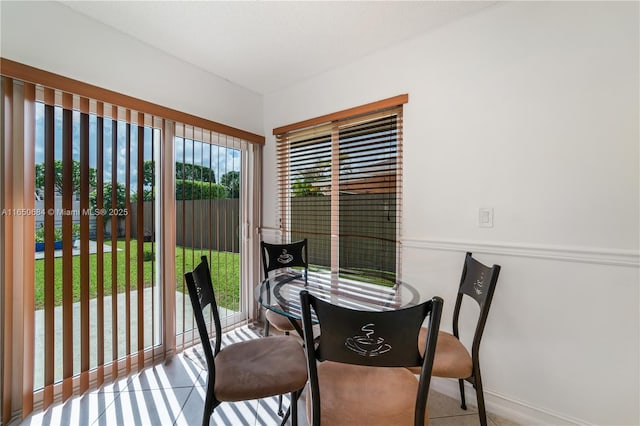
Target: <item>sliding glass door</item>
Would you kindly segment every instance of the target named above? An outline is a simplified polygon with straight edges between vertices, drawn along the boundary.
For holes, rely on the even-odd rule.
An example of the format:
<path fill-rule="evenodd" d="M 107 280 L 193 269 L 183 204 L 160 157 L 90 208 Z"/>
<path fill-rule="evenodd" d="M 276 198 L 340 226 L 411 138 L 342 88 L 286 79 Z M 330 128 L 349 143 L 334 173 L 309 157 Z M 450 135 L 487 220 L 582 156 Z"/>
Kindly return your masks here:
<path fill-rule="evenodd" d="M 194 267 L 203 255 L 209 258 L 215 290 L 226 329 L 247 321 L 256 268 L 254 228 L 260 218 L 254 188 L 261 147 L 239 137 L 173 121 L 150 114 L 2 76 L 0 200 L 2 219 L 0 226 L 0 303 L 1 329 L 3 422 L 17 414 L 45 407 L 141 369 L 199 342 L 183 275 Z"/>
<path fill-rule="evenodd" d="M 178 127 L 174 141 L 175 150 L 176 258 L 176 328 L 177 346 L 188 346 L 192 340 L 199 341 L 184 278 L 185 273 L 192 270 L 205 255 L 208 259 L 215 293 L 223 324 L 229 327 L 247 319 L 247 303 L 242 297 L 241 278 L 242 274 L 241 241 L 242 206 L 245 199 L 246 187 L 240 184 L 244 173 L 243 162 L 248 146 L 239 140 L 199 129 Z"/>
<path fill-rule="evenodd" d="M 71 377 L 80 376 L 80 391 L 89 387 L 89 371 L 96 371 L 96 383 L 104 382 L 106 365 L 112 378 L 132 370 L 132 364 L 145 365 L 145 356 L 153 358 L 154 349 L 161 344 L 161 291 L 157 274 L 158 251 L 156 239 L 157 230 L 153 157 L 161 138 L 161 130 L 145 122 L 145 115 L 133 114 L 111 108 L 105 114 L 104 105 L 74 109 L 72 97 L 66 102 L 61 106 L 38 101 L 35 106 L 35 152 L 34 265 L 35 280 L 34 389 L 50 389 L 55 383 L 63 382 L 63 397 L 72 392 Z"/>

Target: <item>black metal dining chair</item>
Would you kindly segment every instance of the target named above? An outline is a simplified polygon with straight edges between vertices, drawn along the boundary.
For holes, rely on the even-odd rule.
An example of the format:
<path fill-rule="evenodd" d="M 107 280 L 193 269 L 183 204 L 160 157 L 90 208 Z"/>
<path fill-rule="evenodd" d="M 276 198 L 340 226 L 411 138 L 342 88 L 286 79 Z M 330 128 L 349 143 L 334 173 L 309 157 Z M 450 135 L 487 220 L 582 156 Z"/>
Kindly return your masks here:
<path fill-rule="evenodd" d="M 307 242 L 307 238 L 300 241 L 289 243 L 276 244 L 261 242 L 261 251 L 263 268 L 265 280 L 271 271 L 287 268 L 300 268 L 300 273 L 304 278 L 306 284 L 308 271 Z M 271 310 L 267 310 L 265 317 L 266 319 L 264 332 L 265 336 L 269 336 L 269 326 L 271 325 L 278 330 L 287 334 L 296 329 L 289 319 Z"/>
<path fill-rule="evenodd" d="M 191 272 L 186 272 L 185 277 L 194 314 L 200 336 L 208 370 L 206 396 L 202 424 L 208 425 L 214 410 L 221 402 L 231 402 L 257 399 L 291 393 L 291 415 L 293 424 L 297 425 L 297 400 L 307 380 L 305 354 L 299 342 L 295 339 L 284 336 L 276 336 L 234 343 L 221 348 L 222 329 L 206 255 L 202 256 L 200 264 Z M 213 350 L 203 311 L 208 304 L 213 315 L 215 331 Z M 288 419 L 284 417 L 283 423 Z"/>
<path fill-rule="evenodd" d="M 479 358 L 479 349 L 501 267 L 497 265 L 489 267 L 481 263 L 472 257 L 472 253 L 467 252 L 465 258 L 453 316 L 453 334 L 442 331 L 439 332 L 432 372 L 433 376 L 458 379 L 461 397 L 461 408 L 466 410 L 464 383 L 466 381 L 472 384 L 476 391 L 479 418 L 482 426 L 487 425 Z M 479 304 L 480 309 L 473 337 L 471 354 L 460 341 L 459 326 L 459 317 L 463 300 L 470 298 Z M 422 328 L 419 339 L 419 348 L 423 345 L 428 333 L 427 328 Z M 420 370 L 412 369 L 415 374 Z"/>
<path fill-rule="evenodd" d="M 267 279 L 270 272 L 285 268 L 301 268 L 301 272 L 306 284 L 308 276 L 307 238 L 298 242 L 274 244 L 261 241 L 261 255 L 264 274 L 264 278 Z M 286 335 L 289 335 L 291 331 L 296 331 L 296 327 L 293 324 L 290 319 L 271 310 L 267 309 L 265 313 L 264 335 L 269 337 L 269 328 L 272 326 Z M 278 415 L 283 416 L 282 403 L 282 396 L 280 396 L 278 406 Z"/>
<path fill-rule="evenodd" d="M 427 401 L 434 355 L 443 303 L 442 299 L 437 297 L 418 305 L 398 310 L 378 312 L 356 310 L 334 305 L 302 290 L 300 297 L 309 382 L 307 396 L 307 419 L 312 426 L 327 425 L 388 425 L 408 424 L 423 425 L 428 423 Z M 428 331 L 422 356 L 416 345 L 421 325 L 428 316 Z M 314 339 L 312 310 L 320 327 L 319 339 Z M 419 382 L 407 368 L 397 367 L 421 366 Z"/>

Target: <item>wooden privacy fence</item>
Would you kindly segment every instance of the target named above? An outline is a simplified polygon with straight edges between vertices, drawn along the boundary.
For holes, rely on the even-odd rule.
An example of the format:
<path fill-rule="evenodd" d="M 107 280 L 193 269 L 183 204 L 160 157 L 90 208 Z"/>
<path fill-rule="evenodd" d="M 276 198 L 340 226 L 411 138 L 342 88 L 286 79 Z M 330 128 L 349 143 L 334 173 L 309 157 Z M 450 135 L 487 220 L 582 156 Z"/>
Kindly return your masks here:
<path fill-rule="evenodd" d="M 212 199 L 208 200 L 176 200 L 176 245 L 209 250 L 239 253 L 239 199 Z M 144 232 L 145 240 L 153 240 L 154 236 L 153 227 L 153 201 L 144 201 Z M 131 203 L 132 238 L 136 238 L 138 234 L 136 227 L 137 203 Z"/>
<path fill-rule="evenodd" d="M 340 194 L 340 211 L 339 215 L 340 231 L 339 256 L 340 267 L 365 271 L 375 271 L 396 272 L 397 231 L 396 202 L 396 194 Z M 331 200 L 329 196 L 291 197 L 291 213 L 290 217 L 291 241 L 308 238 L 308 255 L 310 264 L 330 267 L 331 247 L 330 243 L 331 233 Z"/>

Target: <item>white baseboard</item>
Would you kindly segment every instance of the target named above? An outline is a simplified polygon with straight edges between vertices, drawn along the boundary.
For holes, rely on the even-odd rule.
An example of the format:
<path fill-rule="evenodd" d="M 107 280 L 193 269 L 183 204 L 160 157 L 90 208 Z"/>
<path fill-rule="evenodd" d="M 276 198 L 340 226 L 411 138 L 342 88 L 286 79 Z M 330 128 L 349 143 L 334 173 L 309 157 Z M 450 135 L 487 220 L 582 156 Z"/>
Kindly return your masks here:
<path fill-rule="evenodd" d="M 521 425 L 538 425 L 542 426 L 557 425 L 591 425 L 591 423 L 547 410 L 534 407 L 522 401 L 518 401 L 490 390 L 484 389 L 485 408 L 488 412 L 509 420 Z M 460 394 L 457 380 L 433 377 L 431 383 L 431 388 L 435 391 L 460 401 Z M 468 404 L 477 406 L 475 390 L 469 383 L 465 383 L 465 398 Z"/>

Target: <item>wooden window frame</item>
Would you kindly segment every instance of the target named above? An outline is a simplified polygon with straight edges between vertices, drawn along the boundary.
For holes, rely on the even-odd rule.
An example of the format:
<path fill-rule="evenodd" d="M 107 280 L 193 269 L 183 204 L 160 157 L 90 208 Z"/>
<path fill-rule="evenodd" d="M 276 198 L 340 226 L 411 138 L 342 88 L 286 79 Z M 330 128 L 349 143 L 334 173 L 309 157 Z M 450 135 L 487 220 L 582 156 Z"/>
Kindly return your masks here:
<path fill-rule="evenodd" d="M 340 178 L 340 129 L 365 121 L 388 115 L 396 114 L 398 118 L 397 151 L 398 163 L 395 169 L 396 177 L 395 187 L 397 216 L 396 221 L 396 243 L 397 249 L 395 263 L 395 278 L 400 279 L 401 253 L 400 249 L 402 192 L 402 106 L 408 102 L 408 93 L 393 97 L 290 124 L 273 129 L 273 134 L 277 136 L 278 180 L 278 192 L 280 220 L 279 226 L 283 240 L 290 239 L 292 230 L 288 222 L 290 218 L 291 198 L 288 194 L 290 182 L 290 143 L 292 139 L 321 137 L 324 133 L 331 134 L 331 150 L 330 193 L 331 197 L 330 266 L 332 275 L 337 274 L 340 269 L 340 256 L 339 252 L 340 236 Z"/>

